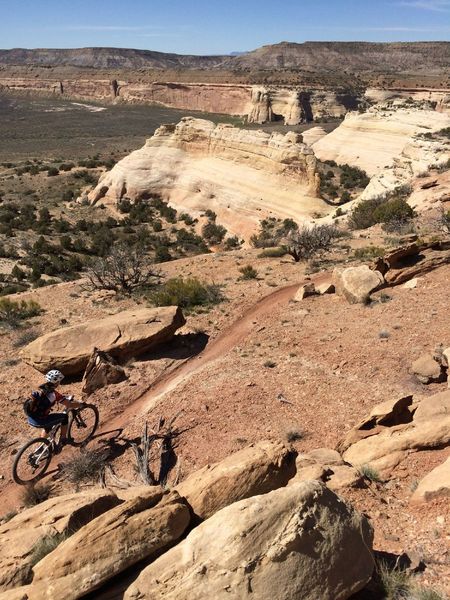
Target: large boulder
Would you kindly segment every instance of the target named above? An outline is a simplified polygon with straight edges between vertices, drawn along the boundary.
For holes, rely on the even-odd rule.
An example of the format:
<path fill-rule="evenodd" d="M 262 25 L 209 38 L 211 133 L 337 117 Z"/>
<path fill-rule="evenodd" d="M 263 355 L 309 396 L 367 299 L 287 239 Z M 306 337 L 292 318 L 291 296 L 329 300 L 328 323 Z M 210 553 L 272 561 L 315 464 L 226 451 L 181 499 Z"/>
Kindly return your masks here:
<path fill-rule="evenodd" d="M 349 432 L 339 444 L 338 449 L 342 454 L 345 461 L 357 467 L 368 465 L 381 472 L 388 472 L 402 461 L 410 452 L 422 449 L 440 447 L 450 442 L 450 389 L 432 396 L 414 399 L 411 395 L 392 402 L 387 402 L 374 408 L 369 416 Z"/>
<path fill-rule="evenodd" d="M 150 350 L 159 344 L 171 340 L 177 330 L 186 323 L 180 308 L 173 306 L 156 308 L 138 308 L 121 312 L 104 318 L 90 321 L 51 332 L 36 339 L 22 350 L 21 356 L 25 362 L 42 372 L 55 368 L 60 370 L 66 375 L 79 373 L 85 369 L 94 348 L 98 348 L 114 357 L 121 359 L 141 354 Z"/>
<path fill-rule="evenodd" d="M 421 480 L 411 499 L 412 503 L 418 503 L 427 502 L 440 497 L 450 497 L 450 456 L 445 462 L 434 469 Z"/>
<path fill-rule="evenodd" d="M 260 600 L 291 600 L 296 597 L 305 600 L 345 600 L 364 587 L 371 577 L 374 565 L 372 554 L 373 533 L 369 521 L 322 484 L 311 481 L 279 489 L 266 494 L 243 500 L 221 510 L 193 530 L 186 539 L 145 568 L 125 593 L 124 600 L 203 600 L 207 598 L 218 600 L 238 600 L 254 598 Z"/>
<path fill-rule="evenodd" d="M 190 523 L 190 511 L 185 501 L 175 492 L 163 496 L 163 491 L 156 487 L 150 487 L 135 497 L 89 523 L 41 560 L 34 568 L 34 578 L 30 588 L 27 592 L 28 598 L 75 600 L 96 589 L 112 577 L 144 559 L 149 559 L 164 551 L 180 538 Z"/>
<path fill-rule="evenodd" d="M 0 591 L 29 583 L 32 575 L 31 571 L 34 548 L 41 539 L 59 534 L 71 534 L 78 529 L 96 517 L 112 509 L 121 503 L 115 494 L 108 490 L 93 490 L 93 491 L 61 496 L 50 499 L 17 515 L 7 522 L 0 526 Z"/>
<path fill-rule="evenodd" d="M 206 519 L 219 510 L 239 500 L 268 492 L 284 486 L 296 473 L 295 460 L 296 453 L 286 447 L 282 443 L 263 441 L 243 449 L 229 456 L 219 463 L 208 465 L 192 474 L 176 488 L 179 493 L 187 499 L 197 518 Z"/>
<path fill-rule="evenodd" d="M 384 282 L 383 276 L 380 272 L 371 270 L 367 265 L 361 265 L 356 267 L 340 268 L 336 268 L 333 273 L 333 282 L 337 294 L 345 297 L 351 304 L 361 303 L 365 303 L 370 299 L 370 294 L 381 286 Z"/>

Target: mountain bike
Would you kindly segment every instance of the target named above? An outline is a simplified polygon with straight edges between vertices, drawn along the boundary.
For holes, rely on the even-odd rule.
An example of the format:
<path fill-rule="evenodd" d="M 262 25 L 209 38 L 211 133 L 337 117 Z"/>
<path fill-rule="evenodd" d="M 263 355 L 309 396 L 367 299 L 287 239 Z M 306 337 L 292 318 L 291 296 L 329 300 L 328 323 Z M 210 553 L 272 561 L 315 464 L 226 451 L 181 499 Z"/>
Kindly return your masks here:
<path fill-rule="evenodd" d="M 26 485 L 36 481 L 44 475 L 48 468 L 52 458 L 57 452 L 59 447 L 61 424 L 57 423 L 50 431 L 47 437 L 38 437 L 27 442 L 17 453 L 13 464 L 12 473 L 13 480 L 19 485 Z M 82 407 L 65 411 L 68 415 L 67 443 L 77 447 L 83 446 L 91 440 L 98 426 L 99 414 L 97 407 L 90 404 L 84 404 Z"/>

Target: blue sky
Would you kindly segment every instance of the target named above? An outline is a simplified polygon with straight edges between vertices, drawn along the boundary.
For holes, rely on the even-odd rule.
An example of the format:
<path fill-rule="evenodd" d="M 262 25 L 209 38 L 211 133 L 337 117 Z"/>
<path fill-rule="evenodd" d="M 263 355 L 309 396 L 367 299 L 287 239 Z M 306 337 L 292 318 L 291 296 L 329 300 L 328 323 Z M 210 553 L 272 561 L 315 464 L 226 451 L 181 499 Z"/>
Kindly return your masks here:
<path fill-rule="evenodd" d="M 284 40 L 300 42 L 308 40 L 338 40 L 399 41 L 450 40 L 450 0 L 197 0 L 193 2 L 185 0 L 13 0 L 0 0 L 0 48 L 25 47 L 71 47 L 94 46 L 130 47 L 172 52 L 198 54 L 215 54 L 254 49 L 262 45 L 274 43 Z"/>

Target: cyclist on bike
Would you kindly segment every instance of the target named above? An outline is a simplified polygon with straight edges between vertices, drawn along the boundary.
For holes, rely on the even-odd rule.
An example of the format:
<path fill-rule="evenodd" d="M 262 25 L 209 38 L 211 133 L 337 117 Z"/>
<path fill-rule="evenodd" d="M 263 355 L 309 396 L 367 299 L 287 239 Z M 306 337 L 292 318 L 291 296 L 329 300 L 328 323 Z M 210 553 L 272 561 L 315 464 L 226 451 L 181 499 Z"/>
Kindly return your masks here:
<path fill-rule="evenodd" d="M 63 395 L 57 391 L 57 388 L 65 376 L 58 370 L 51 370 L 45 376 L 46 382 L 39 386 L 38 391 L 33 391 L 30 398 L 24 404 L 24 409 L 30 425 L 44 430 L 44 436 L 45 438 L 54 426 L 61 423 L 61 434 L 58 450 L 67 443 L 68 414 L 64 412 L 51 412 L 55 404 L 61 404 L 67 409 L 82 407 L 84 403 L 74 401 L 72 396 Z"/>

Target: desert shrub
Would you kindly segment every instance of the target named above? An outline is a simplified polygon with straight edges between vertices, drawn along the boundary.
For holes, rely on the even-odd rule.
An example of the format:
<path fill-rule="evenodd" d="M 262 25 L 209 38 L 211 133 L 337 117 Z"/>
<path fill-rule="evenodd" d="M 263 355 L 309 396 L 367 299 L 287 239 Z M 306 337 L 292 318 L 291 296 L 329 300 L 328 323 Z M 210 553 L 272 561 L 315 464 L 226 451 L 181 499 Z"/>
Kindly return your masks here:
<path fill-rule="evenodd" d="M 92 260 L 87 270 L 87 276 L 92 288 L 97 289 L 102 289 L 129 294 L 156 283 L 160 281 L 160 273 L 149 261 L 143 249 L 139 247 L 130 247 L 124 244 L 116 244 L 105 257 Z"/>
<path fill-rule="evenodd" d="M 446 212 L 444 210 L 442 214 L 441 221 L 442 225 L 445 230 L 450 233 L 450 210 Z"/>
<path fill-rule="evenodd" d="M 271 369 L 276 367 L 277 365 L 277 363 L 271 360 L 266 360 L 263 365 L 265 368 L 269 368 Z"/>
<path fill-rule="evenodd" d="M 371 466 L 367 464 L 366 464 L 359 466 L 359 472 L 361 476 L 371 481 L 376 482 L 381 482 L 381 479 L 379 474 L 377 470 Z"/>
<path fill-rule="evenodd" d="M 73 177 L 77 179 L 82 180 L 83 183 L 87 185 L 93 185 L 97 182 L 97 178 L 92 175 L 89 171 L 85 170 L 81 170 L 73 172 Z"/>
<path fill-rule="evenodd" d="M 202 228 L 202 236 L 211 244 L 220 244 L 226 235 L 227 231 L 224 226 L 218 225 L 214 221 L 210 221 L 204 224 Z"/>
<path fill-rule="evenodd" d="M 226 250 L 230 250 L 240 248 L 241 244 L 238 237 L 236 236 L 231 236 L 226 239 L 224 243 L 224 249 Z"/>
<path fill-rule="evenodd" d="M 387 223 L 398 222 L 405 223 L 414 217 L 414 211 L 403 198 L 395 198 L 379 205 L 375 210 L 374 215 L 378 223 Z"/>
<path fill-rule="evenodd" d="M 179 217 L 179 220 L 185 222 L 186 225 L 190 226 L 194 224 L 195 223 L 195 219 L 193 217 L 186 213 L 182 213 Z"/>
<path fill-rule="evenodd" d="M 303 439 L 305 435 L 303 431 L 299 428 L 291 428 L 286 431 L 286 440 L 288 443 L 292 443 L 296 441 L 299 441 Z"/>
<path fill-rule="evenodd" d="M 152 224 L 153 230 L 156 232 L 161 232 L 163 228 L 162 223 L 163 222 L 159 219 L 155 219 Z"/>
<path fill-rule="evenodd" d="M 172 256 L 167 246 L 163 245 L 157 245 L 155 249 L 155 259 L 154 259 L 156 263 L 168 262 L 168 261 L 172 260 Z"/>
<path fill-rule="evenodd" d="M 240 268 L 239 271 L 241 275 L 240 279 L 247 280 L 256 279 L 258 276 L 258 272 L 252 265 L 248 264 Z"/>
<path fill-rule="evenodd" d="M 41 314 L 42 310 L 39 304 L 33 300 L 28 301 L 24 300 L 16 302 L 4 297 L 0 299 L 0 321 L 12 327 L 18 327 L 21 321 Z"/>
<path fill-rule="evenodd" d="M 367 259 L 371 259 L 383 256 L 386 252 L 384 248 L 376 246 L 366 246 L 368 247 L 359 248 L 355 250 L 354 255 L 355 259 L 359 259 L 362 260 Z"/>
<path fill-rule="evenodd" d="M 39 539 L 33 547 L 30 561 L 30 565 L 33 566 L 35 565 L 46 556 L 52 552 L 64 541 L 68 538 L 68 533 L 63 532 L 61 533 L 57 533 L 53 535 L 47 535 Z"/>
<path fill-rule="evenodd" d="M 60 171 L 62 171 L 66 172 L 71 170 L 75 167 L 74 163 L 62 163 L 59 168 Z"/>
<path fill-rule="evenodd" d="M 398 600 L 410 598 L 411 584 L 411 576 L 406 572 L 396 568 L 392 569 L 384 562 L 380 561 L 377 565 L 377 578 L 384 596 L 385 600 Z"/>
<path fill-rule="evenodd" d="M 351 201 L 352 198 L 350 194 L 347 190 L 344 190 L 341 195 L 340 198 L 340 202 L 343 204 L 348 202 Z"/>
<path fill-rule="evenodd" d="M 152 304 L 156 306 L 179 306 L 186 309 L 190 309 L 196 306 L 208 306 L 219 303 L 224 300 L 220 286 L 213 284 L 204 283 L 195 278 L 185 278 L 178 277 L 169 280 L 159 289 L 156 290 L 149 295 L 149 299 Z"/>
<path fill-rule="evenodd" d="M 36 339 L 39 335 L 35 330 L 30 329 L 28 330 L 27 330 L 22 333 L 14 340 L 12 345 L 16 348 L 28 345 L 30 343 Z"/>
<path fill-rule="evenodd" d="M 11 276 L 16 280 L 20 282 L 26 279 L 26 273 L 17 265 L 15 265 L 12 270 L 11 272 Z"/>
<path fill-rule="evenodd" d="M 340 236 L 336 227 L 332 225 L 313 225 L 312 227 L 304 226 L 297 231 L 291 232 L 285 239 L 284 245 L 288 254 L 292 256 L 296 262 L 308 260 L 321 253 L 330 249 L 332 244 L 333 240 Z"/>
<path fill-rule="evenodd" d="M 41 483 L 37 485 L 30 485 L 26 486 L 22 494 L 22 502 L 24 506 L 28 508 L 39 504 L 43 502 L 49 498 L 51 494 L 51 486 L 45 483 Z"/>
<path fill-rule="evenodd" d="M 347 189 L 352 189 L 357 187 L 364 188 L 370 183 L 370 179 L 364 171 L 356 167 L 345 164 L 341 166 L 341 170 L 340 181 L 342 186 Z"/>
<path fill-rule="evenodd" d="M 49 177 L 56 176 L 59 174 L 59 170 L 57 167 L 53 166 L 49 168 L 48 167 L 47 174 Z"/>
<path fill-rule="evenodd" d="M 183 228 L 182 228 L 176 231 L 176 235 L 177 245 L 183 250 L 196 254 L 209 252 L 208 247 L 202 237 L 195 234 Z"/>
<path fill-rule="evenodd" d="M 62 465 L 62 472 L 65 478 L 70 482 L 78 486 L 82 483 L 97 481 L 103 473 L 108 461 L 108 453 L 103 449 L 97 449 L 93 450 L 83 449 L 81 452 L 71 457 L 69 462 Z"/>

